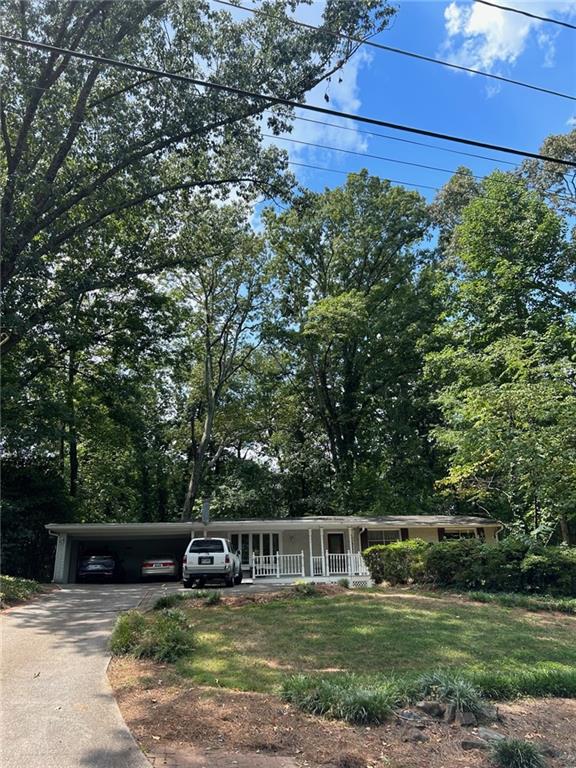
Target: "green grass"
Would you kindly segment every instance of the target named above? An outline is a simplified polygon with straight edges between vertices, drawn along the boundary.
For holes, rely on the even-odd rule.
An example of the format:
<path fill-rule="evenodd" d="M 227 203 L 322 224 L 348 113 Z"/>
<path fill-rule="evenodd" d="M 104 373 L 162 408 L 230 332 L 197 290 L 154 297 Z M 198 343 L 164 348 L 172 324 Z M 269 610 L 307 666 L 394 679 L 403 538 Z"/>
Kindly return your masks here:
<path fill-rule="evenodd" d="M 573 618 L 526 613 L 491 604 L 479 605 L 450 598 L 434 600 L 411 593 L 404 596 L 389 596 L 377 590 L 327 597 L 312 597 L 238 606 L 220 605 L 208 609 L 195 604 L 189 615 L 194 627 L 195 645 L 193 653 L 177 662 L 177 672 L 202 684 L 257 691 L 279 690 L 284 679 L 291 674 L 315 674 L 354 673 L 366 676 L 413 676 L 436 669 L 463 671 L 468 679 L 483 690 L 494 690 L 496 698 L 506 698 L 520 690 L 567 690 L 576 689 L 576 622 Z"/>
<path fill-rule="evenodd" d="M 120 615 L 117 620 L 110 641 L 110 650 L 116 655 L 131 655 L 137 658 L 149 658 L 158 662 L 174 662 L 183 656 L 189 655 L 194 650 L 194 635 L 186 614 L 175 607 L 146 615 L 139 611 L 133 610 Z"/>
<path fill-rule="evenodd" d="M 507 607 L 518 607 L 529 611 L 542 612 L 559 612 L 574 615 L 576 615 L 576 599 L 565 597 L 559 597 L 544 595 L 528 595 L 517 593 L 494 593 L 479 591 L 467 592 L 465 596 L 472 600 L 479 602 L 496 604 Z"/>
<path fill-rule="evenodd" d="M 39 582 L 22 578 L 3 575 L 0 578 L 0 607 L 7 607 L 16 603 L 27 600 L 34 595 L 41 592 L 45 589 Z"/>

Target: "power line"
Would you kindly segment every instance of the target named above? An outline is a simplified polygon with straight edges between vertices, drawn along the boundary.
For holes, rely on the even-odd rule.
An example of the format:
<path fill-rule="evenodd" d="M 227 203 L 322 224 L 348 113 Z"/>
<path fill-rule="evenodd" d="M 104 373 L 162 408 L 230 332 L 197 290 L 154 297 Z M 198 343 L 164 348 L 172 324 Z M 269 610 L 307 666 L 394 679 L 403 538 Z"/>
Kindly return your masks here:
<path fill-rule="evenodd" d="M 468 67 L 403 49 L 382 44 L 374 41 L 348 35 L 328 29 L 324 29 L 298 20 L 285 17 L 286 21 L 293 25 L 312 30 L 320 31 L 338 38 L 377 49 L 454 69 L 500 81 L 566 99 L 576 101 L 576 96 L 499 75 Z M 213 0 L 214 3 L 255 14 L 260 14 L 269 18 L 273 16 L 259 8 L 252 8 L 225 0 Z"/>
<path fill-rule="evenodd" d="M 486 0 L 474 0 L 474 2 L 493 7 L 502 10 L 519 14 L 542 21 L 559 25 L 571 29 L 576 30 L 576 26 L 567 22 L 548 17 L 540 16 L 518 8 L 500 5 Z M 218 2 L 218 0 L 213 1 Z"/>
<path fill-rule="evenodd" d="M 272 105 L 281 104 L 290 107 L 352 120 L 363 123 L 454 142 L 470 146 L 474 146 L 529 158 L 552 162 L 571 167 L 576 167 L 576 161 L 569 160 L 490 143 L 474 140 L 434 131 L 395 123 L 357 114 L 345 112 L 299 102 L 284 97 L 264 94 L 229 85 L 204 80 L 185 75 L 169 72 L 105 57 L 89 54 L 44 43 L 35 42 L 0 34 L 0 40 L 13 44 L 25 46 L 44 51 L 54 51 L 68 56 L 95 62 L 105 66 L 113 66 L 213 89 L 222 92 L 268 102 Z"/>
<path fill-rule="evenodd" d="M 352 173 L 357 173 L 357 171 L 348 171 L 299 162 L 289 160 L 287 165 L 290 165 L 318 171 L 328 172 L 348 176 Z M 408 182 L 400 180 L 386 178 L 386 180 L 392 183 L 406 186 L 410 186 L 434 191 L 438 191 L 442 188 L 433 186 Z"/>
<path fill-rule="evenodd" d="M 398 142 L 430 148 L 439 151 L 475 158 L 481 159 L 503 164 L 509 165 L 515 168 L 518 166 L 514 163 L 509 161 L 475 153 L 467 152 L 463 150 L 456 150 L 428 143 L 416 141 L 377 132 L 373 131 L 363 130 L 355 127 L 351 127 L 325 121 L 294 115 L 292 119 L 325 126 L 360 134 L 378 137 Z"/>
<path fill-rule="evenodd" d="M 272 134 L 263 133 L 262 135 L 268 138 L 278 139 L 298 144 L 326 150 L 339 152 L 367 158 L 380 160 L 423 169 L 456 175 L 467 175 L 464 171 L 454 170 L 408 161 L 393 158 L 354 150 L 325 145 L 283 136 L 276 136 Z M 480 180 L 484 178 L 483 176 L 471 174 L 473 178 Z"/>
<path fill-rule="evenodd" d="M 428 170 L 456 175 L 468 176 L 466 171 L 447 169 L 439 167 L 372 154 L 370 153 L 347 149 L 287 137 L 264 133 L 263 136 L 274 139 L 278 139 L 316 148 L 343 153 L 366 158 L 375 159 Z M 440 188 L 406 182 L 395 180 L 390 180 L 395 183 L 402 184 L 406 184 L 410 186 L 420 186 L 426 189 L 434 189 L 439 190 Z M 486 177 L 470 172 L 470 176 L 477 181 L 483 181 Z M 341 173 L 347 173 L 337 169 L 323 168 L 316 167 L 315 170 L 324 170 Z M 557 198 L 573 202 L 573 198 L 559 194 Z"/>

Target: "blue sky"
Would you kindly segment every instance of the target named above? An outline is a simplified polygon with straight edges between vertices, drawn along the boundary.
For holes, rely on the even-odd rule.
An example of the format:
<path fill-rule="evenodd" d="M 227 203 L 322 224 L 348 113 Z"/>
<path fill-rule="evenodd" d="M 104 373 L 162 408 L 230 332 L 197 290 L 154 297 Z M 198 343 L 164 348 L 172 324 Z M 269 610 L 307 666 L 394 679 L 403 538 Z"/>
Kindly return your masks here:
<path fill-rule="evenodd" d="M 343 82 L 321 86 L 307 101 L 325 106 L 324 95 L 327 87 L 333 108 L 475 139 L 537 151 L 546 135 L 570 131 L 570 120 L 576 116 L 576 102 L 479 77 L 371 48 L 357 54 L 343 72 Z M 374 39 L 385 44 L 452 61 L 568 93 L 576 93 L 576 31 L 469 2 L 445 2 L 438 0 L 400 0 L 397 14 L 390 28 Z M 369 127 L 341 121 L 352 130 L 346 131 L 295 121 L 292 136 L 304 140 L 450 169 L 466 164 L 481 176 L 498 167 L 505 169 L 511 166 L 441 151 L 439 147 L 459 150 L 459 146 L 380 128 L 382 133 L 434 144 L 437 148 L 415 146 L 359 133 Z M 381 177 L 437 187 L 448 181 L 449 174 L 295 145 L 279 140 L 278 145 L 288 149 L 293 160 L 351 172 L 364 167 Z M 501 0 L 506 5 L 513 5 L 544 15 L 576 22 L 576 0 Z M 346 176 L 293 167 L 302 184 L 317 190 L 342 184 Z M 316 24 L 321 16 L 322 3 L 316 3 L 296 16 Z M 478 153 L 518 163 L 520 159 L 478 149 Z M 435 195 L 434 190 L 419 190 L 428 197 Z"/>

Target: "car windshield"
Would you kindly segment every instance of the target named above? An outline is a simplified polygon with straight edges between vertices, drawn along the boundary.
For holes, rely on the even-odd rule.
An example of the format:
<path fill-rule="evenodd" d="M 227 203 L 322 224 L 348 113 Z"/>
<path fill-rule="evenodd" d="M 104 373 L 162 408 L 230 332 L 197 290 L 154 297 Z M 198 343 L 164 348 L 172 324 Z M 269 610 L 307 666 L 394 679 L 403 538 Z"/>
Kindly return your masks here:
<path fill-rule="evenodd" d="M 108 566 L 113 568 L 114 560 L 109 556 L 92 556 L 83 559 L 82 564 L 100 564 Z"/>
<path fill-rule="evenodd" d="M 219 539 L 198 539 L 191 542 L 190 548 L 189 552 L 224 552 L 224 547 L 223 542 Z"/>

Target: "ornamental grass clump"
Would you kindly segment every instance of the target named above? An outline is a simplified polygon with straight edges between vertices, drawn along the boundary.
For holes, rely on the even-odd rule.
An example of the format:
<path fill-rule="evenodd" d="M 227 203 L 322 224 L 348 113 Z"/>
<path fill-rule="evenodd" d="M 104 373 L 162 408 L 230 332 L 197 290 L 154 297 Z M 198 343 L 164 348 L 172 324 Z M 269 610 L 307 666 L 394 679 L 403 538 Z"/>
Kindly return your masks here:
<path fill-rule="evenodd" d="M 32 595 L 44 591 L 42 586 L 38 581 L 17 577 L 2 575 L 0 578 L 0 607 L 6 607 L 15 603 L 29 599 Z"/>
<path fill-rule="evenodd" d="M 492 764 L 498 768 L 545 768 L 546 764 L 542 755 L 536 746 L 532 743 L 527 741 L 515 739 L 505 739 L 494 743 L 491 752 L 491 756 Z"/>
<path fill-rule="evenodd" d="M 535 668 L 527 670 L 503 671 L 471 671 L 466 673 L 466 678 L 470 680 L 487 698 L 495 700 L 511 700 L 521 697 L 543 697 L 576 698 L 576 668 L 558 665 L 544 668 Z"/>
<path fill-rule="evenodd" d="M 345 721 L 356 724 L 381 723 L 389 719 L 395 708 L 404 702 L 400 688 L 393 681 L 370 681 L 355 675 L 335 676 L 321 678 L 310 676 L 298 675 L 289 678 L 283 683 L 282 696 L 284 700 L 293 704 L 303 711 L 312 714 Z"/>
<path fill-rule="evenodd" d="M 418 677 L 413 686 L 418 692 L 420 698 L 431 698 L 447 704 L 453 704 L 457 711 L 467 711 L 479 716 L 485 714 L 485 703 L 482 690 L 467 678 L 454 673 L 439 670 L 424 674 Z"/>

